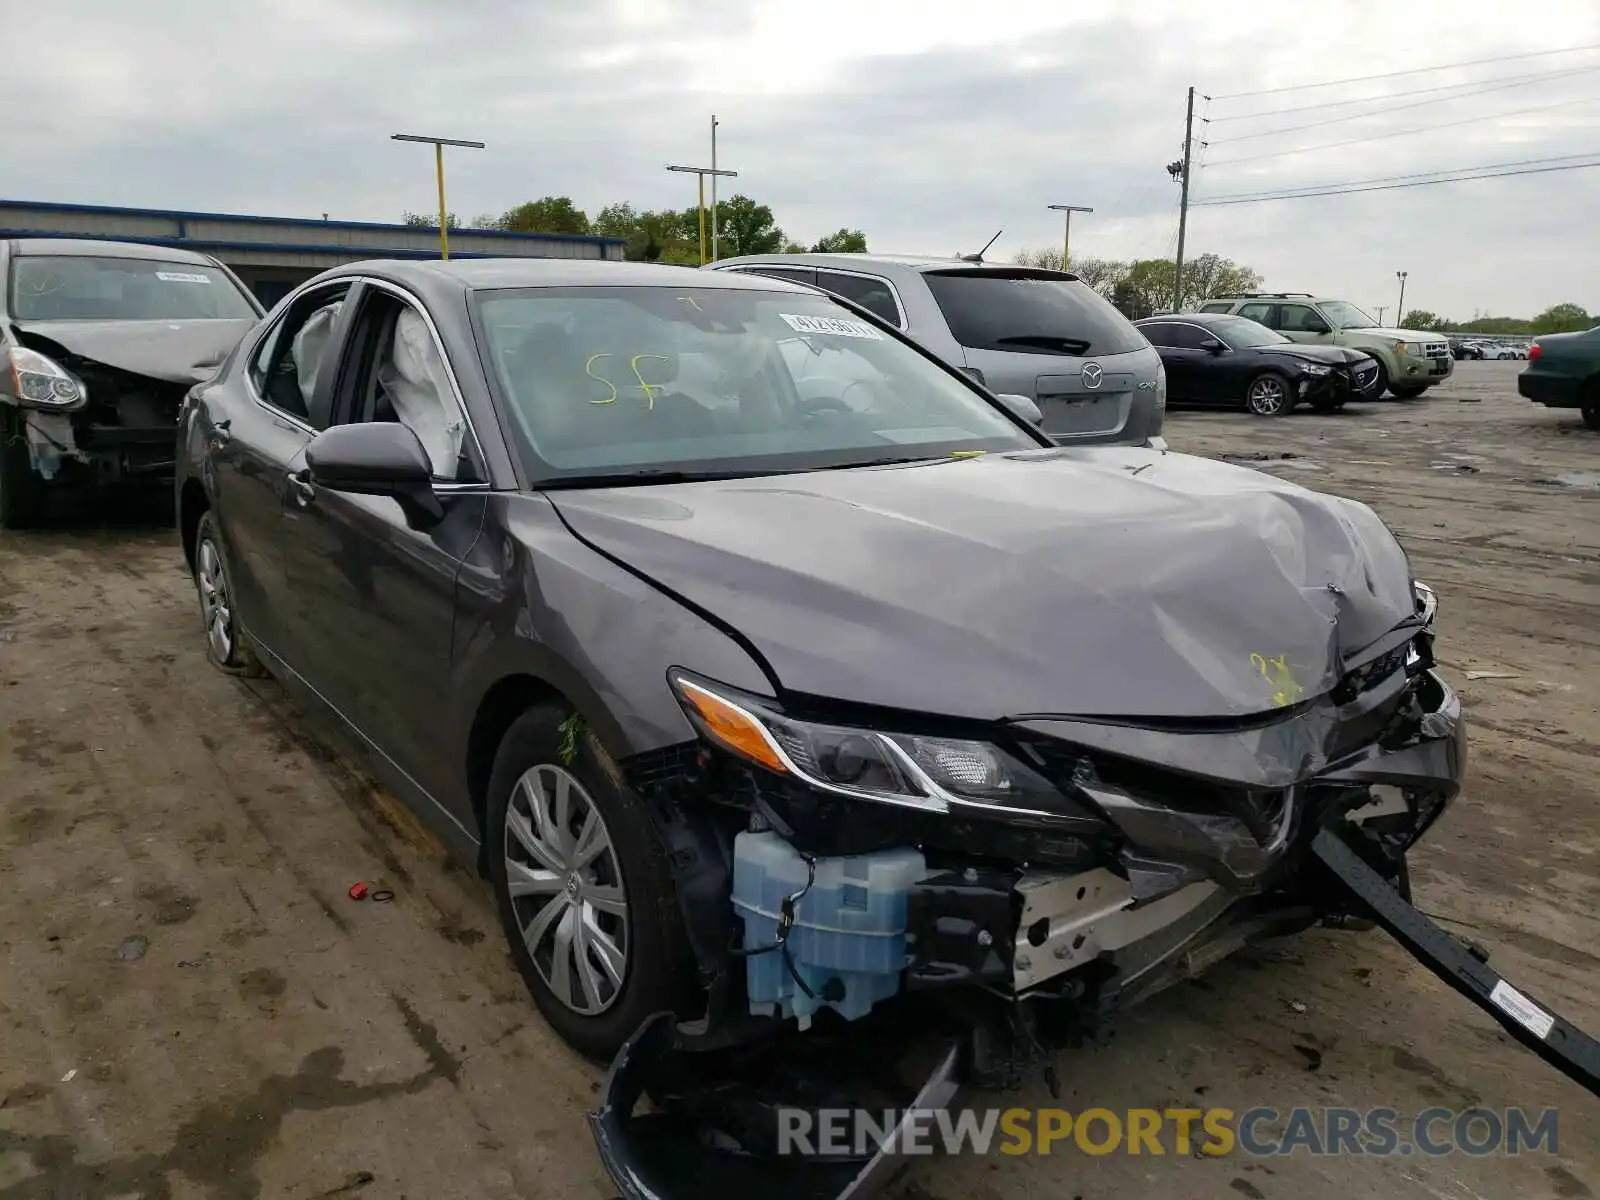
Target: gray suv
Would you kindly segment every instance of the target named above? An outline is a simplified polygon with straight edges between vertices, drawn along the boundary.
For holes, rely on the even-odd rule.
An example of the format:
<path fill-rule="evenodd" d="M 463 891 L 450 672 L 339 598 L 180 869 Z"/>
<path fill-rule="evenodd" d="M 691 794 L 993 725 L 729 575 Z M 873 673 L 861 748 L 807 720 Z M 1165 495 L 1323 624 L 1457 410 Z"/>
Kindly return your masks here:
<path fill-rule="evenodd" d="M 1163 428 L 1167 383 L 1160 358 L 1142 334 L 1107 301 L 1071 273 L 959 259 L 867 254 L 778 254 L 736 257 L 713 263 L 709 269 L 754 273 L 817 287 L 866 309 L 999 394 L 1019 394 L 1034 400 L 1043 416 L 1042 429 L 1060 444 L 1148 444 Z"/>

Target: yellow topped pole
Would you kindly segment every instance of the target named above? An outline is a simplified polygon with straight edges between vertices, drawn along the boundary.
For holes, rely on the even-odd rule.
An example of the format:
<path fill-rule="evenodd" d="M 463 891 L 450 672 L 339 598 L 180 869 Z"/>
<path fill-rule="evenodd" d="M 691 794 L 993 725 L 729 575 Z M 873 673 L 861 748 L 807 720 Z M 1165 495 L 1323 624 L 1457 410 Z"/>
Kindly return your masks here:
<path fill-rule="evenodd" d="M 705 198 L 705 173 L 699 173 L 699 261 L 702 266 L 706 261 L 706 221 Z"/>
<path fill-rule="evenodd" d="M 444 179 L 443 144 L 435 142 L 436 158 L 436 169 L 440 226 L 441 259 L 449 260 L 447 228 L 448 222 Z"/>

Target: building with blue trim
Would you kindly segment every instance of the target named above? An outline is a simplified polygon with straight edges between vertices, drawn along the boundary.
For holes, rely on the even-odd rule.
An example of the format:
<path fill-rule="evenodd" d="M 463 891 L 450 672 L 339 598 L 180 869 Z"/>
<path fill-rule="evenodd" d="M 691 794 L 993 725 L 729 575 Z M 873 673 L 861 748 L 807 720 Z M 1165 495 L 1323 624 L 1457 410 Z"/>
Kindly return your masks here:
<path fill-rule="evenodd" d="M 301 282 L 336 265 L 373 258 L 438 258 L 438 229 L 411 225 L 272 217 L 10 200 L 0 200 L 0 238 L 43 237 L 99 238 L 185 248 L 209 254 L 226 263 L 268 307 Z M 495 230 L 452 229 L 448 235 L 451 258 L 522 257 L 622 260 L 624 243 L 621 239 L 596 236 L 506 232 Z"/>

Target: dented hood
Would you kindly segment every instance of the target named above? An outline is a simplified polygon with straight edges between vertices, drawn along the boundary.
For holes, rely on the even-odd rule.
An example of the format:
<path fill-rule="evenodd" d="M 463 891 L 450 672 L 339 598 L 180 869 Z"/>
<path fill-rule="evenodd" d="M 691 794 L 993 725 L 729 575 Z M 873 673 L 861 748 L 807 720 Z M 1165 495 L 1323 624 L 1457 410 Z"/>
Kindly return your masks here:
<path fill-rule="evenodd" d="M 550 494 L 575 534 L 739 631 L 764 658 L 786 691 L 908 710 L 987 720 L 1038 714 L 1197 718 L 1258 714 L 1329 690 L 1361 651 L 1416 615 L 1405 553 L 1369 508 L 1248 469 L 1161 451 L 1106 448 L 1038 451 L 908 466 L 850 469 L 742 480 Z"/>
<path fill-rule="evenodd" d="M 13 322 L 13 326 L 47 355 L 51 349 L 36 345 L 41 338 L 71 354 L 138 375 L 173 383 L 190 384 L 206 380 L 256 321 L 250 319 Z"/>

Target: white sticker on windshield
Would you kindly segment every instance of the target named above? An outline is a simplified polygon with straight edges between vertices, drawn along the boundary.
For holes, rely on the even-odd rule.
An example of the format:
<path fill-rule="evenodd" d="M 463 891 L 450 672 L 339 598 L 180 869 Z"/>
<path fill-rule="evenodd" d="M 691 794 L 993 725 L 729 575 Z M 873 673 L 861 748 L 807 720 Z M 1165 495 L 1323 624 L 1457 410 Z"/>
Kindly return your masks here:
<path fill-rule="evenodd" d="M 156 275 L 158 279 L 169 282 L 208 284 L 212 281 L 206 275 L 193 273 L 157 271 Z"/>
<path fill-rule="evenodd" d="M 823 334 L 877 340 L 881 340 L 881 334 L 866 323 L 847 319 L 787 314 L 778 315 L 797 332 L 804 334 Z"/>

